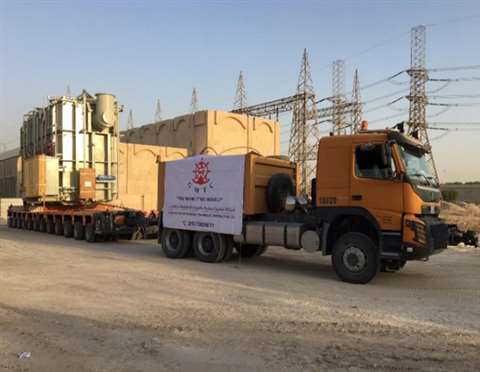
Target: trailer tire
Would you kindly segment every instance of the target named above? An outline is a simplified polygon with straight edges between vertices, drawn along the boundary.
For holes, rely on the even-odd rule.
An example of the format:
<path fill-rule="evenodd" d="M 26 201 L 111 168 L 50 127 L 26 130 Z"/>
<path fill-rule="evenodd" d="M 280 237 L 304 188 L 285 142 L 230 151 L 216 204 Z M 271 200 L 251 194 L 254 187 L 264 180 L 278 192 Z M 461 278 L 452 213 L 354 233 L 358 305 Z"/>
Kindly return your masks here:
<path fill-rule="evenodd" d="M 248 258 L 261 255 L 266 251 L 267 247 L 262 245 L 250 244 L 236 244 L 235 248 L 240 257 L 244 258 Z"/>
<path fill-rule="evenodd" d="M 210 232 L 195 232 L 193 239 L 193 247 L 195 254 L 196 258 L 203 262 L 214 263 L 219 262 L 224 259 L 225 255 L 226 245 L 226 240 L 224 235 L 216 233 Z"/>
<path fill-rule="evenodd" d="M 46 226 L 46 232 L 49 234 L 54 234 L 55 232 L 54 224 L 53 221 L 49 220 L 48 219 Z"/>
<path fill-rule="evenodd" d="M 22 219 L 20 216 L 16 218 L 16 228 L 21 229 L 22 229 L 23 225 L 22 227 Z"/>
<path fill-rule="evenodd" d="M 36 231 L 40 231 L 40 219 L 38 217 L 34 217 L 33 220 L 33 230 Z"/>
<path fill-rule="evenodd" d="M 64 227 L 62 223 L 58 221 L 56 221 L 54 225 L 55 234 L 59 236 L 63 235 L 64 233 Z"/>
<path fill-rule="evenodd" d="M 65 221 L 63 227 L 63 234 L 65 238 L 69 238 L 73 237 L 73 226 L 71 222 L 72 221 Z"/>
<path fill-rule="evenodd" d="M 361 233 L 355 232 L 349 232 L 339 237 L 333 248 L 332 257 L 332 264 L 337 275 L 343 281 L 355 284 L 365 284 L 371 281 L 379 270 L 380 262 L 378 249 L 374 242 L 367 236 Z"/>
<path fill-rule="evenodd" d="M 96 240 L 95 226 L 91 223 L 87 223 L 85 226 L 85 240 L 90 243 L 92 243 L 96 242 L 97 238 Z"/>
<path fill-rule="evenodd" d="M 10 217 L 8 217 L 7 220 L 7 224 L 8 228 L 11 228 L 13 224 L 13 219 Z"/>
<path fill-rule="evenodd" d="M 85 231 L 84 227 L 82 223 L 78 221 L 74 223 L 73 234 L 74 239 L 77 240 L 83 240 L 84 238 Z"/>
<path fill-rule="evenodd" d="M 40 232 L 45 233 L 46 231 L 46 222 L 44 218 L 40 218 L 39 226 L 39 230 Z"/>
<path fill-rule="evenodd" d="M 190 232 L 183 230 L 176 229 L 164 228 L 161 235 L 161 246 L 164 253 L 166 257 L 171 258 L 182 258 L 186 257 L 191 249 L 192 240 Z"/>
<path fill-rule="evenodd" d="M 278 213 L 284 210 L 285 205 L 285 201 L 288 196 L 294 195 L 295 191 L 294 183 L 290 175 L 283 173 L 278 173 L 273 175 L 272 175 L 268 182 L 267 187 L 266 196 L 267 200 L 267 204 L 269 211 L 274 213 Z"/>

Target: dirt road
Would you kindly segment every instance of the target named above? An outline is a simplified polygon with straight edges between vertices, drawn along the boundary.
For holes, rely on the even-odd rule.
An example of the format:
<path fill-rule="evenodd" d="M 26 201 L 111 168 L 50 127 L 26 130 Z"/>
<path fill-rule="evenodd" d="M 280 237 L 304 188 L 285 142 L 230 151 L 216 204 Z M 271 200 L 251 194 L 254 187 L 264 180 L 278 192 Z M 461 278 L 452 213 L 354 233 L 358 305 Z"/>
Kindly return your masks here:
<path fill-rule="evenodd" d="M 179 370 L 212 371 L 239 371 L 372 370 L 480 370 L 480 249 L 451 249 L 426 263 L 412 262 L 400 274 L 381 273 L 371 284 L 355 286 L 338 281 L 331 268 L 329 258 L 272 248 L 264 256 L 241 262 L 236 258 L 225 264 L 203 264 L 192 259 L 170 260 L 163 258 L 155 241 L 90 244 L 39 233 L 0 227 L 0 371 L 170 371 Z M 30 359 L 18 360 L 17 352 L 31 351 Z"/>

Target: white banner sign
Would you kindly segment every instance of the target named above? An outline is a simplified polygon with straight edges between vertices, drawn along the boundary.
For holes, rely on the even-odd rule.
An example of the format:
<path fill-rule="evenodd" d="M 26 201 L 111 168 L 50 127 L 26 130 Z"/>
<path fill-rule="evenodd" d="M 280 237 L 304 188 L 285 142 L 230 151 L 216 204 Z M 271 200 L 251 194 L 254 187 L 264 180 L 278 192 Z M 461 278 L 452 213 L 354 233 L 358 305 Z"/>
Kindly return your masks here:
<path fill-rule="evenodd" d="M 180 160 L 167 162 L 165 170 L 165 194 L 163 214 L 163 225 L 169 228 L 175 228 L 188 230 L 207 231 L 229 234 L 240 234 L 242 230 L 244 179 L 244 173 L 245 155 L 237 156 L 197 156 Z"/>

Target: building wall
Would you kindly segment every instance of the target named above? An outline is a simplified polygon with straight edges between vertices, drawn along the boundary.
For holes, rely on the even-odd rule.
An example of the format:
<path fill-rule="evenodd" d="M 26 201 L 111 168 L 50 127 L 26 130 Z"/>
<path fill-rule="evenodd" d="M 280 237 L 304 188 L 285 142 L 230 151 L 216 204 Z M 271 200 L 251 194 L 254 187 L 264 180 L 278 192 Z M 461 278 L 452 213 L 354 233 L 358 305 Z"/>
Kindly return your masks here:
<path fill-rule="evenodd" d="M 13 198 L 20 197 L 21 176 L 22 176 L 21 170 L 22 168 L 21 158 L 19 155 L 19 151 L 20 150 L 16 149 L 0 155 L 0 198 Z"/>
<path fill-rule="evenodd" d="M 8 209 L 11 205 L 15 206 L 19 206 L 23 205 L 22 199 L 18 198 L 0 198 L 0 224 L 6 224 L 7 222 L 7 215 Z"/>
<path fill-rule="evenodd" d="M 122 134 L 122 142 L 186 148 L 189 155 L 208 154 L 222 155 L 227 154 L 243 154 L 253 151 L 265 156 L 280 154 L 280 126 L 278 122 L 261 118 L 221 111 L 207 110 L 190 114 L 128 130 Z"/>

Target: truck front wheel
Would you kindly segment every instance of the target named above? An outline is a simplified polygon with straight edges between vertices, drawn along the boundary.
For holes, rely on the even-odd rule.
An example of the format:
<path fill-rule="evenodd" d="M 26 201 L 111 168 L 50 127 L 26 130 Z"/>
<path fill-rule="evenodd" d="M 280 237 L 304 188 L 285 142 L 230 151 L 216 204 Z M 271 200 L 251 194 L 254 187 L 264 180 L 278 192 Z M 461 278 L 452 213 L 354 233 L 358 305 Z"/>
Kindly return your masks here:
<path fill-rule="evenodd" d="M 377 273 L 380 266 L 378 250 L 374 242 L 367 236 L 361 233 L 351 232 L 341 236 L 335 243 L 332 254 L 332 263 L 337 276 L 343 281 L 356 284 L 365 284 L 372 280 Z"/>
<path fill-rule="evenodd" d="M 161 246 L 164 253 L 166 257 L 171 258 L 183 258 L 187 255 L 191 248 L 191 235 L 188 231 L 166 228 L 162 229 L 161 242 Z"/>
<path fill-rule="evenodd" d="M 218 262 L 224 259 L 227 246 L 226 247 L 227 243 L 224 235 L 219 234 L 210 232 L 197 232 L 194 234 L 193 245 L 195 255 L 200 261 L 207 262 Z"/>

